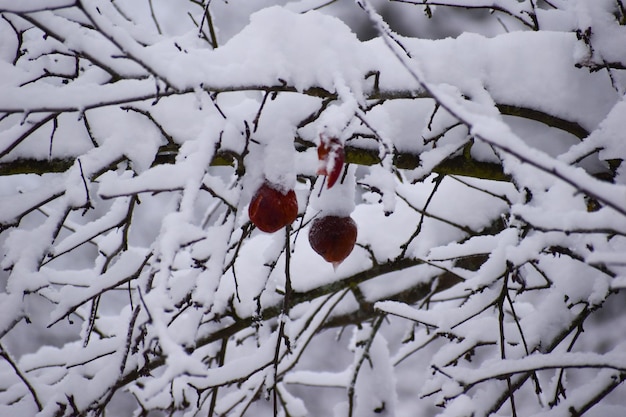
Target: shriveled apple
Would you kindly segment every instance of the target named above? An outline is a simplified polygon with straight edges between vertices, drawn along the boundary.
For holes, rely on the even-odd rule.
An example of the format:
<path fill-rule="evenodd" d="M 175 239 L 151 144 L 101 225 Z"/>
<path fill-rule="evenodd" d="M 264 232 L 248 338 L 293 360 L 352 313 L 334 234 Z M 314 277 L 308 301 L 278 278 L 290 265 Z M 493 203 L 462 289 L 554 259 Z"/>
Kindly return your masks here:
<path fill-rule="evenodd" d="M 351 217 L 329 216 L 324 216 L 314 220 L 309 232 L 309 242 L 314 251 L 320 255 L 335 268 L 345 260 L 353 250 L 357 236 L 357 226 Z"/>
<path fill-rule="evenodd" d="M 296 219 L 298 212 L 298 204 L 294 190 L 281 191 L 277 186 L 265 181 L 256 192 L 250 203 L 248 212 L 250 219 L 255 226 L 262 231 L 268 233 L 273 233 L 285 226 L 292 223 Z"/>

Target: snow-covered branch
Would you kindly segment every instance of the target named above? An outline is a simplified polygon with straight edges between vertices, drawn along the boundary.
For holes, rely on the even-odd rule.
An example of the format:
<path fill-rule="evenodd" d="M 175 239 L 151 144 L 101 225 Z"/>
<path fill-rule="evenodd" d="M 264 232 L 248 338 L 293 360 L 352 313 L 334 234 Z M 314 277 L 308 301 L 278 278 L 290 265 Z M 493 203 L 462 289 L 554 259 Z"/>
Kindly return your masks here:
<path fill-rule="evenodd" d="M 624 339 L 623 288 L 626 281 L 626 182 L 624 175 L 626 20 L 622 1 L 569 0 L 420 1 L 294 2 L 137 1 L 132 0 L 0 2 L 0 414 L 41 416 L 164 415 L 172 416 L 325 415 L 368 417 L 418 414 L 448 417 L 502 415 L 624 414 Z"/>

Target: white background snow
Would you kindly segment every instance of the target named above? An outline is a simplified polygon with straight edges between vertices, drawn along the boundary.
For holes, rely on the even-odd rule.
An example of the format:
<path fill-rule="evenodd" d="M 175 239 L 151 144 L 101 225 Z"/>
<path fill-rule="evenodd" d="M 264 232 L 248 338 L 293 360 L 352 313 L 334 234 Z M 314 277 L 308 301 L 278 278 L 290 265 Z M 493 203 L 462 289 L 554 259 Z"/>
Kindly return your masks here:
<path fill-rule="evenodd" d="M 626 181 L 624 175 L 626 116 L 626 12 L 621 1 L 605 0 L 444 0 L 425 8 L 420 1 L 220 1 L 0 0 L 0 172 L 0 314 L 0 415 L 68 416 L 73 415 L 165 415 L 398 416 L 571 415 L 571 410 L 593 416 L 622 416 L 626 411 L 622 381 L 626 376 L 624 297 L 619 292 L 626 284 Z M 310 248 L 307 237 L 310 221 L 321 213 L 350 215 L 358 225 L 357 246 L 336 271 Z M 257 187 L 265 180 L 296 191 L 300 216 L 289 228 L 270 235 L 250 224 L 246 208 Z M 319 135 L 336 136 L 354 158 L 331 190 L 316 175 Z M 26 162 L 66 164 L 60 172 L 8 174 L 7 169 Z M 444 168 L 450 159 L 485 168 L 451 173 Z M 398 170 L 399 154 L 415 156 L 415 166 Z M 372 165 L 357 159 L 361 152 L 379 159 Z"/>

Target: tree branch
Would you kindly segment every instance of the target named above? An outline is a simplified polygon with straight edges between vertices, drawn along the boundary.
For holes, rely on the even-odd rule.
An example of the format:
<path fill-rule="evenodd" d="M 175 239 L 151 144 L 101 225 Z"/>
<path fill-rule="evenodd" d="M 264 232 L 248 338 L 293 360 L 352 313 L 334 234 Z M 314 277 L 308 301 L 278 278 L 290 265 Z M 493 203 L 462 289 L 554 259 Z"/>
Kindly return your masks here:
<path fill-rule="evenodd" d="M 434 173 L 450 175 L 458 175 L 500 181 L 510 181 L 510 177 L 504 173 L 500 164 L 475 160 L 459 155 L 443 161 L 433 169 Z M 75 162 L 75 158 L 55 158 L 44 160 L 29 158 L 19 158 L 12 161 L 0 162 L 0 176 L 23 174 L 35 174 L 40 175 L 48 173 L 59 173 L 67 171 Z M 345 147 L 345 163 L 369 166 L 381 163 L 381 159 L 378 154 L 378 149 L 372 149 L 350 146 Z M 408 170 L 415 169 L 420 166 L 419 154 L 407 152 L 394 151 L 393 161 L 396 168 Z M 174 163 L 179 149 L 178 145 L 170 144 L 160 147 L 155 157 L 152 165 L 169 164 Z M 211 166 L 235 166 L 235 162 L 241 157 L 229 151 L 218 151 L 211 162 Z"/>

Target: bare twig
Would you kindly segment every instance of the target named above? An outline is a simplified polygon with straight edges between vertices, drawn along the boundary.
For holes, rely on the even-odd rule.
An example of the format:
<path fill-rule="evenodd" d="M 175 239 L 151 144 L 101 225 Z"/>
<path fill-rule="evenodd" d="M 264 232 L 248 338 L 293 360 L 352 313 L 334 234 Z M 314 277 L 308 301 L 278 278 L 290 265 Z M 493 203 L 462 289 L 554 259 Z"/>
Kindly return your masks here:
<path fill-rule="evenodd" d="M 32 385 L 29 381 L 25 374 L 21 371 L 16 362 L 0 343 L 0 356 L 11 366 L 18 377 L 24 384 L 27 388 L 33 399 L 38 410 L 41 411 L 43 410 L 42 404 L 38 397 L 37 393 Z"/>

